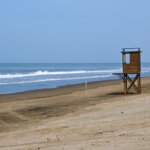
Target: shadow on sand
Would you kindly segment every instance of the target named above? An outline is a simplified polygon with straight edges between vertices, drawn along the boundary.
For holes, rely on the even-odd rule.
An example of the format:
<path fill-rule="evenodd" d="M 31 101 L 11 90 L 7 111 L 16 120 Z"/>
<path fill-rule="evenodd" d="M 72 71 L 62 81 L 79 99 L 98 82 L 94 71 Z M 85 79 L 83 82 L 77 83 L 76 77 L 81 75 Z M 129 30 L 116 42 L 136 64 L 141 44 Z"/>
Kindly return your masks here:
<path fill-rule="evenodd" d="M 122 92 L 115 92 L 111 93 L 107 94 L 107 95 L 112 96 L 124 96 L 126 95 Z M 139 93 L 128 92 L 130 93 L 125 94 L 128 95 L 134 95 Z"/>

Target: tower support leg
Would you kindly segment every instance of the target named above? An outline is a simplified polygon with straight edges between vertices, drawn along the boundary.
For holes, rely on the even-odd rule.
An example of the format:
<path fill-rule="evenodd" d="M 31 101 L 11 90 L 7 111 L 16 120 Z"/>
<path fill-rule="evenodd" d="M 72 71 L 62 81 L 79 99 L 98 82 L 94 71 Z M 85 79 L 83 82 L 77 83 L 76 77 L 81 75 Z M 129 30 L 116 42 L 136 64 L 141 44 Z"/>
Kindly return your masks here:
<path fill-rule="evenodd" d="M 132 87 L 137 93 L 141 93 L 141 79 L 140 74 L 136 74 L 136 75 L 133 79 L 131 78 L 130 77 L 128 74 L 124 74 L 124 94 L 127 94 L 130 90 Z M 137 81 L 137 85 L 135 84 Z M 129 87 L 128 84 L 127 83 L 129 83 Z"/>
<path fill-rule="evenodd" d="M 136 75 L 134 76 L 136 77 L 132 78 L 128 75 L 131 75 L 131 74 L 121 73 L 113 73 L 114 75 L 118 75 L 121 80 L 122 78 L 124 85 L 124 93 L 125 95 L 129 93 L 130 89 L 133 88 L 137 93 L 141 93 L 141 74 L 133 74 L 132 75 Z M 137 81 L 137 85 L 136 83 Z"/>
<path fill-rule="evenodd" d="M 124 94 L 127 94 L 127 85 L 128 87 L 127 82 L 127 74 L 124 74 L 123 78 L 124 86 Z"/>

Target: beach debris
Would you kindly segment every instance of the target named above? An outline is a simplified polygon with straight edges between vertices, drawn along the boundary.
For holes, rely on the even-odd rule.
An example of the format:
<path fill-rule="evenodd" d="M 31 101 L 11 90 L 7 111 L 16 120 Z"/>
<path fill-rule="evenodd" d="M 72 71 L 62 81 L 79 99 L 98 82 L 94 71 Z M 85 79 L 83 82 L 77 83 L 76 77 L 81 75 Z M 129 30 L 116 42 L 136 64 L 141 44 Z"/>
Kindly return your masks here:
<path fill-rule="evenodd" d="M 57 136 L 56 135 L 56 140 L 59 141 L 60 141 L 59 137 Z"/>
<path fill-rule="evenodd" d="M 96 134 L 103 134 L 103 132 L 99 132 Z"/>
<path fill-rule="evenodd" d="M 98 132 L 97 134 L 101 134 L 101 135 L 105 133 L 110 133 L 115 131 L 100 131 L 102 132 Z"/>
<path fill-rule="evenodd" d="M 121 134 L 118 136 L 125 136 L 125 134 Z"/>
<path fill-rule="evenodd" d="M 88 85 L 87 81 L 86 80 L 85 83 L 85 95 L 89 94 L 87 93 Z"/>
<path fill-rule="evenodd" d="M 54 135 L 50 135 L 50 137 L 47 137 L 46 140 L 49 141 L 53 142 L 56 141 L 60 141 L 60 138 L 59 137 Z"/>

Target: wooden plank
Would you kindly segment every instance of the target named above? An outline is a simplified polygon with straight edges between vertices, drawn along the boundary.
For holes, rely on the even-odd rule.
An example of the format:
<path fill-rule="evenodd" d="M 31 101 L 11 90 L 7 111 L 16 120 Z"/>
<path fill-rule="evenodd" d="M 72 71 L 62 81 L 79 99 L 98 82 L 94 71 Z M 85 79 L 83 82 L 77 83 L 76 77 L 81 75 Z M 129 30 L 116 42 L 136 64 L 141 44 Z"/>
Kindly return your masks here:
<path fill-rule="evenodd" d="M 133 80 L 128 76 L 127 75 L 127 79 L 130 83 L 130 85 L 127 90 L 128 91 L 133 87 L 135 90 L 136 91 L 138 92 L 138 88 L 135 84 L 136 80 L 138 79 L 138 75 L 136 75 Z"/>

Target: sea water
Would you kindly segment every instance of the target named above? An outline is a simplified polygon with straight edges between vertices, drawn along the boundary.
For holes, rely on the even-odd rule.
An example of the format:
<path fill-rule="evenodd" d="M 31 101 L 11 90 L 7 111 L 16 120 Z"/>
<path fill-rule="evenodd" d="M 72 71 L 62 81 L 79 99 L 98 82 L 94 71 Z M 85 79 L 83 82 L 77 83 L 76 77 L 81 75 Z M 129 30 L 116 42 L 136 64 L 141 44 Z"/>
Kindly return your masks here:
<path fill-rule="evenodd" d="M 20 92 L 39 89 L 54 88 L 61 86 L 68 85 L 76 84 L 80 83 L 96 81 L 109 80 L 113 80 L 118 79 L 117 76 L 113 76 L 112 73 L 115 72 L 121 72 L 122 68 L 121 64 L 117 63 L 63 63 L 46 63 L 30 64 L 18 63 L 14 64 L 0 64 L 0 94 L 4 94 Z M 150 75 L 150 63 L 144 63 L 146 64 L 142 64 L 142 76 L 145 77 L 149 77 Z"/>

